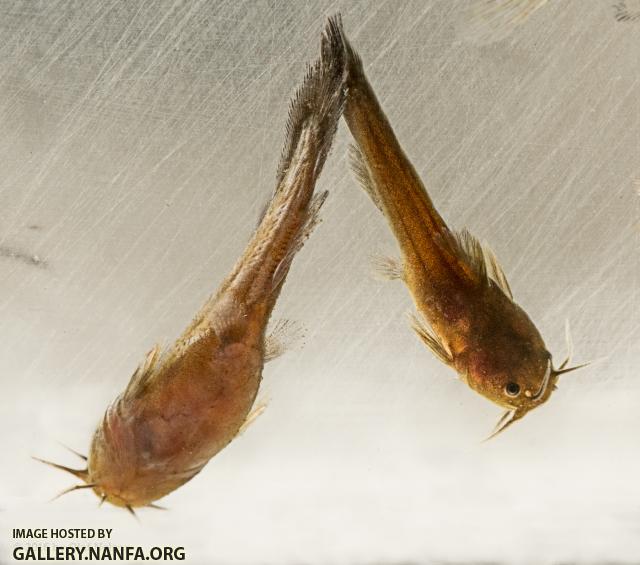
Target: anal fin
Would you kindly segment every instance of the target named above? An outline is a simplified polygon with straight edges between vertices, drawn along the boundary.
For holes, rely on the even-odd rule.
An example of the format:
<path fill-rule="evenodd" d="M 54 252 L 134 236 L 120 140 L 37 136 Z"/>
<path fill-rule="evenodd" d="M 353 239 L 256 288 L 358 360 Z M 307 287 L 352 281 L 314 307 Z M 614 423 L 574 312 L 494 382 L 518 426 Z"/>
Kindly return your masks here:
<path fill-rule="evenodd" d="M 358 182 L 368 195 L 377 208 L 381 211 L 383 211 L 381 201 L 376 188 L 375 183 L 364 160 L 360 149 L 354 145 L 350 145 L 348 150 L 349 154 L 349 159 L 351 168 Z"/>
<path fill-rule="evenodd" d="M 396 258 L 382 255 L 374 255 L 372 258 L 372 263 L 374 271 L 379 277 L 385 280 L 402 280 L 404 275 L 404 270 L 401 262 L 402 261 Z"/>
<path fill-rule="evenodd" d="M 324 191 L 313 196 L 308 209 L 306 221 L 300 230 L 294 243 L 289 251 L 280 262 L 275 271 L 272 278 L 272 287 L 275 294 L 279 291 L 288 273 L 295 254 L 300 250 L 313 231 L 321 221 L 320 211 L 328 195 L 328 191 Z"/>

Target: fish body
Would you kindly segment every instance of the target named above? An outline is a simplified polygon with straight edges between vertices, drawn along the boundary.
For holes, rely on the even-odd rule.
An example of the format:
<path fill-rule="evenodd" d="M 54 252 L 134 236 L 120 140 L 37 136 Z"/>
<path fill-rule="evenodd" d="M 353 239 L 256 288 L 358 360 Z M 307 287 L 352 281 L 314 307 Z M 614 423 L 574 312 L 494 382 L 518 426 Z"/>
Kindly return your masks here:
<path fill-rule="evenodd" d="M 387 220 L 402 252 L 402 263 L 396 268 L 387 266 L 387 270 L 404 281 L 420 314 L 414 321 L 414 328 L 426 345 L 444 362 L 452 367 L 471 388 L 508 411 L 499 424 L 500 431 L 548 399 L 566 362 L 557 370 L 552 368 L 551 356 L 537 328 L 523 309 L 514 302 L 506 277 L 493 254 L 466 231 L 457 233 L 450 229 L 436 209 L 421 180 L 402 148 L 366 77 L 361 60 L 342 32 L 342 38 L 347 60 L 347 95 L 344 117 L 356 143 L 352 150 L 352 165 L 358 180 Z"/>
<path fill-rule="evenodd" d="M 231 272 L 177 341 L 169 349 L 154 348 L 134 373 L 126 389 L 109 407 L 93 436 L 85 470 L 75 470 L 53 464 L 83 479 L 85 484 L 74 488 L 91 488 L 104 501 L 130 509 L 149 505 L 187 482 L 240 432 L 248 419 L 260 385 L 263 364 L 270 356 L 265 342 L 268 321 L 294 257 L 318 220 L 318 213 L 327 193 L 314 194 L 315 186 L 331 146 L 344 103 L 342 51 L 331 54 L 339 43 L 336 29 L 330 22 L 323 34 L 320 59 L 309 68 L 305 79 L 291 104 L 285 145 L 278 170 L 274 194 L 249 244 Z"/>

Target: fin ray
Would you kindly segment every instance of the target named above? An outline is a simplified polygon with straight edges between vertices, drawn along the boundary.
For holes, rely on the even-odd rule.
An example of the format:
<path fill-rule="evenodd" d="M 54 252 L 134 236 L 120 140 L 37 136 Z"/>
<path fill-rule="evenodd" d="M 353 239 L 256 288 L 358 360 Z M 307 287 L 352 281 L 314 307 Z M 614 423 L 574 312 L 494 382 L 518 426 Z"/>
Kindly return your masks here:
<path fill-rule="evenodd" d="M 75 485 L 68 488 L 62 491 L 50 500 L 54 501 L 67 494 L 73 492 L 77 490 L 81 490 L 89 488 L 93 488 L 98 485 L 95 483 L 91 483 L 89 484 Z"/>
<path fill-rule="evenodd" d="M 412 327 L 416 333 L 426 346 L 445 364 L 452 366 L 453 360 L 451 353 L 438 336 L 424 321 L 415 314 L 410 315 Z"/>
<path fill-rule="evenodd" d="M 381 200 L 375 185 L 375 182 L 371 176 L 360 150 L 356 145 L 350 144 L 348 151 L 350 167 L 360 185 L 369 196 L 373 203 L 380 211 L 384 213 Z"/>
<path fill-rule="evenodd" d="M 467 230 L 464 229 L 454 234 L 459 251 L 466 257 L 468 265 L 476 274 L 481 281 L 492 282 L 496 284 L 509 299 L 513 300 L 513 295 L 506 276 L 495 255 L 490 248 L 481 244 L 480 241 Z"/>
<path fill-rule="evenodd" d="M 143 361 L 134 372 L 123 394 L 128 397 L 134 397 L 138 396 L 144 392 L 156 374 L 158 369 L 162 365 L 161 360 L 162 356 L 162 347 L 157 343 L 147 354 Z"/>
<path fill-rule="evenodd" d="M 265 362 L 273 360 L 284 354 L 290 347 L 304 338 L 304 328 L 299 324 L 291 320 L 283 319 L 277 321 L 272 330 L 265 340 L 265 354 L 264 358 Z"/>
<path fill-rule="evenodd" d="M 344 84 L 345 56 L 340 29 L 340 17 L 329 18 L 322 35 L 321 46 L 321 57 L 312 65 L 308 65 L 306 77 L 290 103 L 289 115 L 285 131 L 286 137 L 277 171 L 276 191 L 279 189 L 295 156 L 304 129 L 309 126 L 309 121 L 316 121 L 315 126 L 322 134 L 319 138 L 321 142 L 316 158 L 316 170 L 321 170 L 331 146 L 343 108 L 345 95 Z"/>
<path fill-rule="evenodd" d="M 274 296 L 277 296 L 288 273 L 295 256 L 300 250 L 313 231 L 321 222 L 320 211 L 328 195 L 328 191 L 323 191 L 313 196 L 307 213 L 307 217 L 304 225 L 297 235 L 297 239 L 275 269 L 272 278 L 272 287 Z"/>
<path fill-rule="evenodd" d="M 382 255 L 373 255 L 372 261 L 374 272 L 383 279 L 388 280 L 402 280 L 404 277 L 404 269 L 401 260 L 393 257 Z"/>
<path fill-rule="evenodd" d="M 244 422 L 241 426 L 238 431 L 238 435 L 245 433 L 248 428 L 255 422 L 257 418 L 263 414 L 267 407 L 267 401 L 259 401 L 254 407 L 248 415 Z"/>

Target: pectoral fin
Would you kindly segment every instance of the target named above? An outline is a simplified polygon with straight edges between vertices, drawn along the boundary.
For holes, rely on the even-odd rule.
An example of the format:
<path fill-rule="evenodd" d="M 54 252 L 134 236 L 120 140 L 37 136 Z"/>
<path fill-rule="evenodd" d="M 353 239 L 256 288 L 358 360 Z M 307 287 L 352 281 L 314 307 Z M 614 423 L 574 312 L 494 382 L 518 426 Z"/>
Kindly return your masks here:
<path fill-rule="evenodd" d="M 424 321 L 414 314 L 411 314 L 411 319 L 412 327 L 417 334 L 426 346 L 444 363 L 451 366 L 453 365 L 453 359 L 451 353 L 448 349 L 442 342 L 439 337 Z"/>
<path fill-rule="evenodd" d="M 293 321 L 286 319 L 278 320 L 271 332 L 265 340 L 265 354 L 264 358 L 265 362 L 270 361 L 279 357 L 298 342 L 304 339 L 305 331 L 303 326 Z"/>
<path fill-rule="evenodd" d="M 259 416 L 263 414 L 267 407 L 267 401 L 259 401 L 254 407 L 247 417 L 244 422 L 241 426 L 238 431 L 238 435 L 243 434 L 255 421 Z"/>
<path fill-rule="evenodd" d="M 157 343 L 147 354 L 143 362 L 138 367 L 132 376 L 128 384 L 124 394 L 131 397 L 140 396 L 144 391 L 152 380 L 157 371 L 162 354 L 162 347 Z"/>

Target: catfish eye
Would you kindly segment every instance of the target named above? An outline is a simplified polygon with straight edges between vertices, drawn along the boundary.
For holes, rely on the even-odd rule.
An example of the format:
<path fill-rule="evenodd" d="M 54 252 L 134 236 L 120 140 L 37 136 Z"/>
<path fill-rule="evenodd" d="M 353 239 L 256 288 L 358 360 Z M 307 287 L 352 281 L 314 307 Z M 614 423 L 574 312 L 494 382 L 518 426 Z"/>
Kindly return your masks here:
<path fill-rule="evenodd" d="M 509 382 L 505 385 L 504 390 L 506 394 L 507 395 L 511 397 L 515 397 L 519 394 L 521 389 L 519 384 L 515 382 L 511 381 L 512 382 Z"/>

